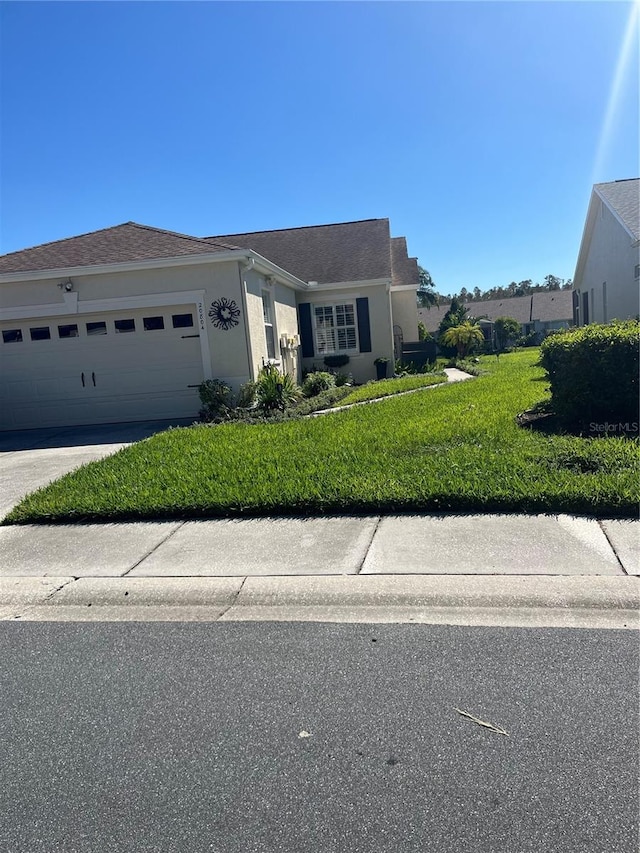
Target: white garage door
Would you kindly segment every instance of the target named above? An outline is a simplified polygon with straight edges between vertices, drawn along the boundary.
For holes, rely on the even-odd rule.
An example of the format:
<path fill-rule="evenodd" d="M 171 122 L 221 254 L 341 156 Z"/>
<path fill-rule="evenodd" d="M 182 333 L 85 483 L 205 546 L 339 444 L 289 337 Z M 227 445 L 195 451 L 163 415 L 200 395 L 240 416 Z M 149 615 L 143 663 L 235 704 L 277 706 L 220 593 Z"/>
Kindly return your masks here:
<path fill-rule="evenodd" d="M 177 306 L 21 321 L 2 322 L 0 348 L 0 430 L 189 417 L 196 419 L 199 407 L 197 386 L 203 379 L 202 358 L 194 305 Z"/>

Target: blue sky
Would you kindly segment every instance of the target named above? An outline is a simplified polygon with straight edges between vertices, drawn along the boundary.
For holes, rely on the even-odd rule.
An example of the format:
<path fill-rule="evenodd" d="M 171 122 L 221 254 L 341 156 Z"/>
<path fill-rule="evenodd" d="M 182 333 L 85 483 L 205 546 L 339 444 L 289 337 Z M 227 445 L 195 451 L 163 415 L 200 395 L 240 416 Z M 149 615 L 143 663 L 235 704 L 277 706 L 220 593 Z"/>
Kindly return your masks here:
<path fill-rule="evenodd" d="M 572 278 L 592 183 L 639 176 L 638 29 L 629 38 L 632 4 L 621 2 L 453 2 L 72 3 L 3 2 L 0 6 L 1 70 L 0 249 L 3 253 L 131 220 L 200 236 L 389 216 L 393 235 L 406 235 L 410 251 L 429 270 L 442 293 L 553 275 Z"/>

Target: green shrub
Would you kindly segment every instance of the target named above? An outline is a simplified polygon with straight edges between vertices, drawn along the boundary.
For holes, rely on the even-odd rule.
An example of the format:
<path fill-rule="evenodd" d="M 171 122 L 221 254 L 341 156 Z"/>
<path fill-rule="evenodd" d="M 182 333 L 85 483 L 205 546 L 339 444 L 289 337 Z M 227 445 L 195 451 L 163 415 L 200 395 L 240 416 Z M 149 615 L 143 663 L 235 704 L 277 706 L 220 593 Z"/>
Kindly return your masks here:
<path fill-rule="evenodd" d="M 348 386 L 332 387 L 311 398 L 301 400 L 288 414 L 292 417 L 303 417 L 317 411 L 330 408 L 339 402 L 352 392 L 352 388 Z"/>
<path fill-rule="evenodd" d="M 351 374 L 340 373 L 336 373 L 334 378 L 336 387 L 342 387 L 346 385 L 353 385 L 353 378 Z"/>
<path fill-rule="evenodd" d="M 334 354 L 332 355 L 325 356 L 324 361 L 324 365 L 329 368 L 339 368 L 344 366 L 349 363 L 350 359 L 349 355 L 343 354 Z"/>
<path fill-rule="evenodd" d="M 537 332 L 533 331 L 525 335 L 520 337 L 515 340 L 516 347 L 532 347 L 540 345 L 542 335 Z"/>
<path fill-rule="evenodd" d="M 504 351 L 510 341 L 516 343 L 520 336 L 521 327 L 517 320 L 508 316 L 500 316 L 494 322 L 494 330 L 496 338 L 497 349 Z"/>
<path fill-rule="evenodd" d="M 260 370 L 256 384 L 256 394 L 257 406 L 262 412 L 267 413 L 278 411 L 282 412 L 289 407 L 295 404 L 299 398 L 300 390 L 289 374 L 281 374 L 275 365 L 267 364 Z"/>
<path fill-rule="evenodd" d="M 203 381 L 198 387 L 198 392 L 202 405 L 199 416 L 202 421 L 209 422 L 224 419 L 233 407 L 232 389 L 228 384 L 220 380 L 213 379 Z"/>
<path fill-rule="evenodd" d="M 256 391 L 257 383 L 250 381 L 241 386 L 236 397 L 236 406 L 241 409 L 250 409 L 256 404 Z"/>
<path fill-rule="evenodd" d="M 602 325 L 591 325 L 548 336 L 542 344 L 540 363 L 547 373 L 551 388 L 553 410 L 561 423 L 568 428 L 588 429 L 596 434 L 603 431 L 598 427 L 609 423 L 634 425 L 637 432 L 639 398 L 638 391 L 640 324 L 635 320 Z"/>
<path fill-rule="evenodd" d="M 335 377 L 327 372 L 319 371 L 307 375 L 303 383 L 302 390 L 303 396 L 308 397 L 313 397 L 330 388 L 335 386 Z"/>

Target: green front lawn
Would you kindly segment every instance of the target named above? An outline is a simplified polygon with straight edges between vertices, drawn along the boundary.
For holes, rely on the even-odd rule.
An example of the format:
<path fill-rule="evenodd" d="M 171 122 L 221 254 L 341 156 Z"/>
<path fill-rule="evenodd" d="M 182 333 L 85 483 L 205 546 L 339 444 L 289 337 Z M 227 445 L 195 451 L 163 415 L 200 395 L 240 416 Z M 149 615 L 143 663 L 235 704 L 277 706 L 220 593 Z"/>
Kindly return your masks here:
<path fill-rule="evenodd" d="M 334 404 L 336 406 L 342 406 L 381 398 L 446 382 L 446 373 L 431 373 L 404 376 L 399 378 L 370 382 L 356 388 L 344 398 Z"/>
<path fill-rule="evenodd" d="M 618 436 L 594 439 L 536 433 L 516 426 L 514 416 L 548 395 L 542 369 L 535 366 L 539 350 L 530 349 L 503 356 L 482 358 L 481 369 L 487 372 L 472 381 L 439 386 L 426 393 L 411 394 L 314 418 L 269 424 L 227 424 L 170 430 L 126 448 L 111 457 L 89 464 L 28 497 L 7 517 L 6 523 L 59 522 L 142 518 L 397 511 L 568 512 L 614 517 L 636 516 L 639 498 L 639 442 Z"/>

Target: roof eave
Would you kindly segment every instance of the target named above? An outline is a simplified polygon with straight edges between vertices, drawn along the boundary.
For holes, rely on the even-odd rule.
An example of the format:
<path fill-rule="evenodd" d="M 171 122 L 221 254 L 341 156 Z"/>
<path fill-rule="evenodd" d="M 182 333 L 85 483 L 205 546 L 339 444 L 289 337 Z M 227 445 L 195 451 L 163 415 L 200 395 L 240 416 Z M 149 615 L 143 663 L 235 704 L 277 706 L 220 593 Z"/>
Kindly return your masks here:
<path fill-rule="evenodd" d="M 388 277 L 374 279 L 354 280 L 341 282 L 323 283 L 309 282 L 308 288 L 313 291 L 320 290 L 329 290 L 350 289 L 359 287 L 378 286 L 385 286 L 391 289 L 391 278 Z"/>
<path fill-rule="evenodd" d="M 583 270 L 586 260 L 586 249 L 592 233 L 594 225 L 594 219 L 596 211 L 596 201 L 603 199 L 594 187 L 591 194 L 586 218 L 581 240 L 573 278 L 573 289 L 579 289 L 581 283 Z"/>
<path fill-rule="evenodd" d="M 613 216 L 629 235 L 632 241 L 637 241 L 638 239 L 621 216 L 619 214 L 603 194 L 594 186 L 594 191 L 606 206 Z"/>
<path fill-rule="evenodd" d="M 0 273 L 0 283 L 47 280 L 52 278 L 115 273 L 141 270 L 200 265 L 212 263 L 241 262 L 253 257 L 256 265 L 284 283 L 302 290 L 308 288 L 305 283 L 251 250 L 235 249 L 200 254 L 114 263 L 50 268 L 41 270 L 27 270 L 5 273 Z"/>
<path fill-rule="evenodd" d="M 245 260 L 253 261 L 252 266 L 261 272 L 274 277 L 282 283 L 297 290 L 306 291 L 310 289 L 310 285 L 277 265 L 263 256 L 252 250 L 240 250 Z"/>

